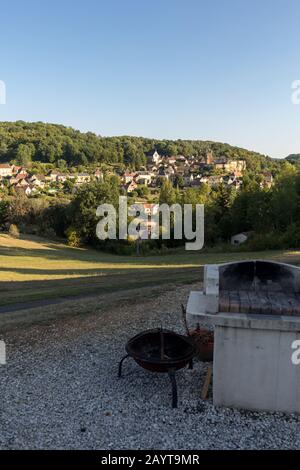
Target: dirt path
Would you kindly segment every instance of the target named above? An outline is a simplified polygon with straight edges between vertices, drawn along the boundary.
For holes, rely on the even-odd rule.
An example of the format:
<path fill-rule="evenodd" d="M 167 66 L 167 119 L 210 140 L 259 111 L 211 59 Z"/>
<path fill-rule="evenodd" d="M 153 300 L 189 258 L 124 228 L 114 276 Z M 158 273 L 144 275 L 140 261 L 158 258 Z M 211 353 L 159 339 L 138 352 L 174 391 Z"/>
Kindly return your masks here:
<path fill-rule="evenodd" d="M 47 299 L 28 302 L 21 302 L 17 304 L 9 305 L 0 307 L 0 333 L 16 328 L 20 328 L 23 325 L 31 325 L 56 321 L 63 318 L 81 316 L 87 317 L 96 310 L 103 307 L 109 310 L 114 308 L 120 304 L 142 302 L 150 300 L 162 295 L 166 292 L 176 289 L 179 290 L 184 287 L 179 284 L 163 284 L 158 286 L 143 287 L 127 289 L 119 289 L 118 291 L 106 292 L 99 294 L 74 296 L 57 299 Z M 186 289 L 190 288 L 186 285 Z"/>

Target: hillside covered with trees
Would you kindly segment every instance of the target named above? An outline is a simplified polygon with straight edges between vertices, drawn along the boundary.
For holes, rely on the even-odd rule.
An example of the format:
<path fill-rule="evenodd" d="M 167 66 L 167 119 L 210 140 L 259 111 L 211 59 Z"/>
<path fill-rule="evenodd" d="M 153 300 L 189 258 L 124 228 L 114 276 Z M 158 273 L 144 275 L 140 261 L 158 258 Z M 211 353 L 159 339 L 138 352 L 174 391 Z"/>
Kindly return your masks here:
<path fill-rule="evenodd" d="M 223 180 L 214 186 L 201 181 L 196 185 L 180 185 L 177 178 L 163 178 L 161 184 L 154 187 L 138 186 L 132 193 L 128 193 L 130 204 L 141 198 L 145 203 L 192 204 L 205 204 L 205 246 L 213 246 L 229 243 L 232 235 L 239 232 L 248 232 L 253 234 L 245 245 L 246 249 L 296 248 L 300 246 L 300 170 L 298 158 L 277 160 L 251 151 L 216 142 L 180 140 L 156 140 L 139 137 L 103 137 L 90 133 L 84 133 L 59 125 L 39 123 L 27 123 L 19 121 L 14 123 L 0 122 L 0 163 L 12 163 L 33 171 L 38 167 L 52 167 L 51 173 L 57 174 L 52 168 L 81 167 L 94 167 L 91 172 L 99 171 L 102 176 L 98 179 L 94 177 L 77 185 L 68 180 L 66 175 L 63 183 L 48 181 L 49 191 L 41 189 L 24 198 L 24 186 L 19 188 L 10 183 L 7 176 L 3 177 L 0 201 L 0 229 L 15 232 L 31 233 L 51 237 L 62 237 L 67 239 L 70 245 L 91 244 L 99 248 L 125 254 L 134 252 L 135 248 L 130 241 L 99 241 L 94 231 L 97 223 L 96 208 L 105 201 L 117 205 L 119 195 L 125 192 L 120 180 L 129 173 L 126 168 L 137 170 L 146 162 L 147 155 L 152 155 L 154 150 L 165 156 L 176 155 L 200 159 L 212 152 L 216 158 L 223 157 L 232 160 L 245 160 L 248 166 L 242 176 L 242 185 L 226 184 Z M 184 241 L 172 240 L 154 240 L 143 243 L 143 250 L 159 252 L 182 245 Z M 21 173 L 10 177 L 22 184 L 25 180 Z M 265 173 L 271 183 L 266 186 L 261 178 Z M 105 166 L 112 166 L 113 171 L 100 171 Z M 37 175 L 40 179 L 42 184 L 43 175 Z M 36 181 L 34 173 L 31 182 Z"/>
<path fill-rule="evenodd" d="M 291 163 L 300 164 L 300 154 L 290 154 L 290 155 L 286 157 L 286 160 Z"/>
<path fill-rule="evenodd" d="M 280 165 L 279 161 L 255 152 L 232 146 L 228 144 L 208 141 L 194 140 L 158 140 L 140 137 L 123 136 L 119 137 L 102 137 L 90 132 L 84 133 L 61 125 L 38 122 L 34 123 L 28 123 L 21 121 L 15 122 L 0 122 L 0 163 L 13 162 L 20 165 L 27 165 L 32 161 L 37 161 L 45 163 L 51 163 L 58 166 L 98 165 L 102 163 L 118 164 L 138 170 L 146 161 L 146 155 L 151 153 L 155 149 L 162 155 L 178 155 L 204 157 L 210 149 L 217 158 L 223 156 L 231 159 L 246 159 L 247 167 L 250 171 L 277 171 Z"/>

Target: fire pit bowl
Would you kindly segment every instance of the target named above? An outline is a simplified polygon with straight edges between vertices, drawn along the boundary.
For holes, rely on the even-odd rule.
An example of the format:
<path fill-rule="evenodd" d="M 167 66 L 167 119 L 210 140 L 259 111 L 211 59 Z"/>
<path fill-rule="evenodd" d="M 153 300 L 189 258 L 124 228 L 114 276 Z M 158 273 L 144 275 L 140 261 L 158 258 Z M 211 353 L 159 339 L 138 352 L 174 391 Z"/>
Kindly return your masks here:
<path fill-rule="evenodd" d="M 168 373 L 172 386 L 172 391 L 173 397 L 172 404 L 173 408 L 177 408 L 177 388 L 175 376 L 175 371 L 183 368 L 188 365 L 191 369 L 193 367 L 192 360 L 195 354 L 195 347 L 190 339 L 169 330 L 158 328 L 144 331 L 140 333 L 129 340 L 125 347 L 127 353 L 122 359 L 119 364 L 119 378 L 122 374 L 122 365 L 124 360 L 129 357 L 133 358 L 137 364 L 148 371 L 162 373 Z"/>

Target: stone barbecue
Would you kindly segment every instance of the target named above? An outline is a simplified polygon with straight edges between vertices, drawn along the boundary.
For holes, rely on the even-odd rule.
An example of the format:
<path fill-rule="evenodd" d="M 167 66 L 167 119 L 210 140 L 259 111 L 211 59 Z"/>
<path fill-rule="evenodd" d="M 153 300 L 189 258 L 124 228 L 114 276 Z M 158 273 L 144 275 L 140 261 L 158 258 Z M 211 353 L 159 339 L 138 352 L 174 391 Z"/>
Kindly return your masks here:
<path fill-rule="evenodd" d="M 294 267 L 276 263 L 263 261 L 254 261 L 252 262 L 244 262 L 221 266 L 219 272 L 219 310 L 225 312 L 234 312 L 282 315 L 296 315 L 300 316 L 300 280 L 299 269 Z"/>
<path fill-rule="evenodd" d="M 300 365 L 294 364 L 292 358 L 294 350 L 300 338 L 300 268 L 291 265 L 263 260 L 256 260 L 204 266 L 204 274 L 203 291 L 191 292 L 187 307 L 187 322 L 194 325 L 203 321 L 213 323 L 215 330 L 214 362 L 213 369 L 213 393 L 214 404 L 250 409 L 300 412 Z"/>

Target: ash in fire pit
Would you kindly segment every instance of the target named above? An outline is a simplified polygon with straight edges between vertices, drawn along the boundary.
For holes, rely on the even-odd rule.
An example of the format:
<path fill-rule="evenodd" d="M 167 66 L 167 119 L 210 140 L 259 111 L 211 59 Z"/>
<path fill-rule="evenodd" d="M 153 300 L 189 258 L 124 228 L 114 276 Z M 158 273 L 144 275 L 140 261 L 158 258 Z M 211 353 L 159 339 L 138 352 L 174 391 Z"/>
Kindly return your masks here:
<path fill-rule="evenodd" d="M 172 402 L 173 409 L 177 407 L 177 388 L 175 376 L 176 371 L 188 365 L 192 369 L 192 359 L 195 354 L 194 346 L 189 338 L 183 336 L 169 330 L 158 328 L 159 329 L 147 330 L 137 335 L 128 341 L 125 347 L 127 353 L 122 359 L 119 364 L 119 378 L 122 374 L 122 365 L 124 360 L 128 357 L 132 357 L 138 365 L 151 372 L 168 373 L 171 382 L 173 399 Z"/>

